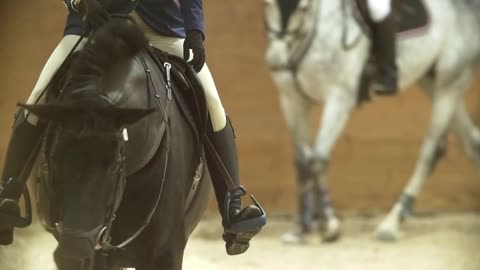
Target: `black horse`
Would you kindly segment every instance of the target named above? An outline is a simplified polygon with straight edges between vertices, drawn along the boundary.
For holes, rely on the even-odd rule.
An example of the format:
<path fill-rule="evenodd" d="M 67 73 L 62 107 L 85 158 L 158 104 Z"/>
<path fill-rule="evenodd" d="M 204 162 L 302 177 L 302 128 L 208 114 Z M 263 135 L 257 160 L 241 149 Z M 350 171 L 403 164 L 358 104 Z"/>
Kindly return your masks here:
<path fill-rule="evenodd" d="M 48 229 L 57 239 L 59 244 L 53 255 L 59 270 L 121 269 L 127 267 L 134 267 L 138 270 L 181 269 L 184 249 L 190 234 L 198 223 L 208 204 L 210 181 L 201 171 L 203 156 L 201 137 L 185 110 L 180 97 L 174 92 L 175 85 L 167 79 L 169 71 L 148 53 L 148 45 L 143 35 L 135 26 L 125 20 L 114 19 L 93 34 L 85 48 L 71 57 L 61 78 L 54 84 L 59 87 L 50 87 L 47 93 L 47 103 L 36 105 L 20 105 L 49 123 L 41 151 L 39 183 L 39 212 Z M 188 195 L 194 181 L 199 179 L 199 173 L 201 177 L 196 193 L 193 197 Z"/>

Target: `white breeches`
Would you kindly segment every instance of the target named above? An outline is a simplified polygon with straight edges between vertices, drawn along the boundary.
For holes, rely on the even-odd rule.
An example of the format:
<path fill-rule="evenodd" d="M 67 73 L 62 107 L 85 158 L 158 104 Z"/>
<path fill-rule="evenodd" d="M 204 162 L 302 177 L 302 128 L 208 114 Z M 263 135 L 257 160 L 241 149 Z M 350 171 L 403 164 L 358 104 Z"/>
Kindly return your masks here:
<path fill-rule="evenodd" d="M 62 39 L 53 52 L 47 61 L 42 70 L 38 79 L 30 96 L 27 101 L 27 104 L 44 103 L 45 99 L 45 95 L 42 95 L 43 91 L 47 86 L 50 81 L 54 75 L 66 58 L 72 49 L 78 41 L 80 37 L 75 35 L 67 35 Z M 35 115 L 25 112 L 28 116 L 27 121 L 35 126 L 38 120 L 38 119 Z M 82 48 L 85 42 L 82 42 L 77 48 L 77 50 Z"/>
<path fill-rule="evenodd" d="M 66 35 L 60 42 L 49 58 L 40 75 L 32 93 L 26 104 L 43 103 L 45 97 L 39 98 L 39 97 L 55 73 L 64 61 L 80 37 L 75 35 Z M 205 90 L 208 108 L 214 131 L 222 130 L 226 125 L 226 115 L 217 90 L 215 83 L 207 65 L 205 64 L 203 69 L 197 74 Z M 153 46 L 159 49 L 183 58 L 183 45 L 184 39 L 180 38 L 168 37 L 160 35 L 144 23 L 134 11 L 133 16 L 142 30 L 143 30 L 147 38 Z M 31 124 L 35 125 L 39 119 L 31 113 L 27 119 Z M 84 46 L 80 46 L 76 49 L 80 49 Z"/>
<path fill-rule="evenodd" d="M 207 101 L 207 104 L 214 131 L 222 130 L 226 125 L 226 115 L 222 104 L 214 81 L 211 73 L 206 63 L 198 74 L 197 74 L 204 88 Z M 172 37 L 168 37 L 160 35 L 143 22 L 139 15 L 135 12 L 130 15 L 132 15 L 135 20 L 144 33 L 146 37 L 154 47 L 169 53 L 183 58 L 183 47 L 184 39 Z"/>
<path fill-rule="evenodd" d="M 371 17 L 374 22 L 380 22 L 384 20 L 391 12 L 391 0 L 367 0 L 368 9 Z"/>

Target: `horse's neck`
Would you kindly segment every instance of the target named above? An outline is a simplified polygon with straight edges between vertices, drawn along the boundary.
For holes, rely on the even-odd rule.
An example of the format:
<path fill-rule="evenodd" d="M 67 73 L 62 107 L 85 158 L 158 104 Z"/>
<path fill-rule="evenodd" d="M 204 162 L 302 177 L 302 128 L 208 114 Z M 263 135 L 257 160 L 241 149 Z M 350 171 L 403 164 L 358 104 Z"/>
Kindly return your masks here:
<path fill-rule="evenodd" d="M 342 11 L 341 7 L 344 0 L 331 1 L 327 0 L 316 0 L 318 6 L 319 4 L 318 13 L 319 11 L 318 17 L 319 21 L 323 21 L 324 23 L 324 19 L 326 18 L 333 19 L 331 18 L 341 19 L 342 15 Z"/>
<path fill-rule="evenodd" d="M 324 0 L 316 0 L 316 5 L 318 5 L 317 9 L 317 13 L 315 17 L 315 21 L 317 29 L 317 31 L 320 36 L 327 35 L 338 32 L 339 27 L 342 23 L 343 16 L 341 7 L 341 3 L 343 0 L 332 1 Z"/>
<path fill-rule="evenodd" d="M 356 42 L 359 38 L 364 36 L 360 27 L 353 15 L 353 10 L 354 0 L 338 0 L 334 1 L 328 0 L 316 0 L 317 12 L 314 19 L 315 21 L 315 38 L 310 49 L 310 54 L 314 56 L 316 64 L 331 65 L 332 61 L 337 64 L 336 68 L 339 69 L 338 65 L 340 61 L 344 60 L 343 57 L 348 57 L 352 50 L 346 50 L 342 47 L 345 45 L 348 46 L 353 44 L 358 45 Z"/>
<path fill-rule="evenodd" d="M 354 0 L 316 0 L 318 6 L 315 18 L 315 36 L 309 48 L 299 69 L 298 77 L 307 94 L 316 100 L 321 100 L 327 97 L 333 89 L 338 89 L 352 93 L 356 92 L 358 80 L 368 55 L 368 42 L 353 14 L 353 8 Z"/>
<path fill-rule="evenodd" d="M 355 0 L 338 0 L 334 1 L 328 0 L 317 0 L 318 9 L 315 24 L 316 22 L 317 39 L 322 41 L 325 45 L 329 45 L 337 50 L 342 44 L 342 34 L 346 34 L 347 41 L 353 39 L 360 34 L 360 28 L 353 15 L 353 11 L 352 7 Z"/>
<path fill-rule="evenodd" d="M 301 62 L 306 54 L 314 47 L 318 47 L 313 50 L 319 50 L 318 53 L 322 53 L 321 51 L 333 49 L 337 49 L 342 27 L 345 17 L 342 12 L 341 5 L 343 0 L 334 1 L 320 0 L 306 0 L 301 2 L 296 11 L 297 13 L 290 25 L 299 25 L 297 29 L 293 29 L 293 31 L 300 34 L 294 36 L 291 40 L 287 39 L 291 43 L 288 50 L 289 58 L 295 62 Z"/>
<path fill-rule="evenodd" d="M 151 159 L 155 154 L 161 142 L 162 135 L 160 132 L 168 99 L 162 72 L 151 57 L 145 53 L 141 53 L 133 59 L 125 63 L 125 66 L 119 66 L 110 74 L 110 86 L 107 90 L 108 97 L 119 107 L 134 108 L 156 108 L 155 112 L 132 125 L 128 127 L 129 142 L 126 146 L 125 152 L 128 157 L 126 166 L 127 172 L 130 175 L 142 169 Z"/>

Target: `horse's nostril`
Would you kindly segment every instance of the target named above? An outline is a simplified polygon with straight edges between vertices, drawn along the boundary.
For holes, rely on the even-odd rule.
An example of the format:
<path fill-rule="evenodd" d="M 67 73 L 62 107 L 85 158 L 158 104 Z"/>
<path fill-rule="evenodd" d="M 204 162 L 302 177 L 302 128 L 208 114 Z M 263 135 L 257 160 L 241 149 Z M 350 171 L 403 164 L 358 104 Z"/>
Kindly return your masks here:
<path fill-rule="evenodd" d="M 55 264 L 56 263 L 59 270 L 92 270 L 93 268 L 95 251 L 91 243 L 88 239 L 67 237 L 61 236 L 59 245 L 54 253 Z"/>
<path fill-rule="evenodd" d="M 90 258 L 86 258 L 76 257 L 66 256 L 62 255 L 62 252 L 57 249 L 54 254 L 54 256 L 55 262 L 59 270 L 93 270 L 93 256 Z"/>

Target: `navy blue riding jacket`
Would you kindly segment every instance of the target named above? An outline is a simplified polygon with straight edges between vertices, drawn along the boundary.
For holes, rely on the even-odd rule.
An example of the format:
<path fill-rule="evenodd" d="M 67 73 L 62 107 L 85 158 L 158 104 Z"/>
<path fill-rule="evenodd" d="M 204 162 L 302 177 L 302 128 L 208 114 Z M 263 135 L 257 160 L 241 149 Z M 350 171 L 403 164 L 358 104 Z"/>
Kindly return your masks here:
<path fill-rule="evenodd" d="M 162 35 L 174 37 L 185 38 L 187 32 L 193 30 L 204 32 L 204 18 L 202 0 L 139 0 L 135 2 L 128 0 L 113 0 L 114 3 L 107 9 L 111 13 L 129 14 L 134 8 L 147 25 Z M 70 0 L 64 0 L 70 10 L 67 20 L 64 35 L 71 34 L 80 35 L 83 33 L 82 28 L 82 16 L 70 7 Z"/>

